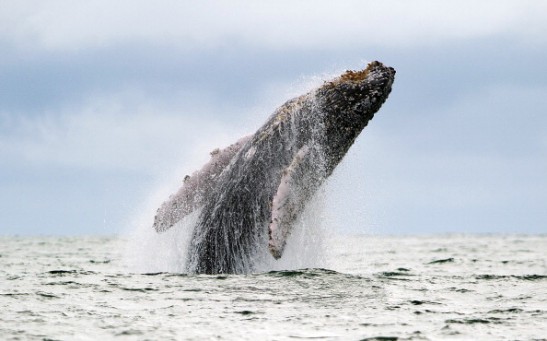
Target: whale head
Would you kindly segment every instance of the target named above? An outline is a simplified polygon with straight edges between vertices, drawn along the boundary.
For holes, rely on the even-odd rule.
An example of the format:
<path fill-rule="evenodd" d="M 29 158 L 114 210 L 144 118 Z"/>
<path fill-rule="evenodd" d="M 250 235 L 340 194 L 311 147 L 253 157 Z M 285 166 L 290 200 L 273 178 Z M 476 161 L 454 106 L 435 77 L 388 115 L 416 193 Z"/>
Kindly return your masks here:
<path fill-rule="evenodd" d="M 360 71 L 347 71 L 337 78 L 326 83 L 316 91 L 316 97 L 319 101 L 324 113 L 323 126 L 323 151 L 325 155 L 326 170 L 329 175 L 341 160 L 361 132 L 386 100 L 391 91 L 396 70 L 377 61 L 368 64 L 366 68 Z"/>

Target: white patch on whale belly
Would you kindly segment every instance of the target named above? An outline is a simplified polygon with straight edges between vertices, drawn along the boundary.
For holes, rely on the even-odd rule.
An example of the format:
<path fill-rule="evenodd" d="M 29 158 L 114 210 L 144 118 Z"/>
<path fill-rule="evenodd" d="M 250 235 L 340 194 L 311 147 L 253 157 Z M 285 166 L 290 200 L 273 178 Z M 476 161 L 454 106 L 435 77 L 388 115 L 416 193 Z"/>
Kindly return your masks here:
<path fill-rule="evenodd" d="M 268 247 L 271 254 L 277 259 L 281 257 L 288 237 L 290 233 L 290 228 L 300 211 L 301 197 L 302 193 L 298 193 L 300 186 L 295 185 L 295 181 L 303 181 L 296 178 L 301 175 L 297 173 L 304 159 L 309 152 L 309 148 L 306 144 L 297 152 L 291 163 L 283 172 L 279 186 L 275 195 L 272 201 L 272 206 L 271 221 L 269 227 L 269 242 Z"/>

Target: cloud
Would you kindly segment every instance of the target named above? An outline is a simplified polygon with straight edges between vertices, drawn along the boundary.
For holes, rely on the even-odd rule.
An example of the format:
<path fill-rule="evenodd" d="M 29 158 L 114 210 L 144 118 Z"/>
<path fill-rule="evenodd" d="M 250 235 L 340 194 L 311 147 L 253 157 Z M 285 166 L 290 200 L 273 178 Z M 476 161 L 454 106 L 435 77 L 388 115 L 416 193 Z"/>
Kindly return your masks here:
<path fill-rule="evenodd" d="M 478 226 L 489 231 L 516 230 L 519 220 L 530 230 L 546 219 L 544 211 L 547 135 L 545 117 L 546 70 L 547 4 L 543 1 L 440 1 L 386 1 L 375 3 L 360 1 L 278 1 L 274 2 L 222 1 L 16 1 L 6 0 L 0 12 L 0 147 L 2 200 L 12 231 L 41 225 L 61 229 L 77 225 L 82 230 L 92 231 L 101 223 L 106 209 L 115 226 L 121 219 L 120 206 L 131 206 L 147 197 L 145 181 L 170 182 L 162 198 L 178 187 L 181 175 L 199 168 L 207 160 L 210 149 L 231 143 L 245 133 L 253 132 L 278 104 L 318 83 L 317 77 L 301 78 L 320 72 L 362 67 L 362 58 L 380 59 L 398 70 L 392 95 L 337 171 L 329 189 L 344 217 L 342 229 L 358 232 L 371 225 L 394 231 L 434 231 Z"/>
<path fill-rule="evenodd" d="M 210 158 L 209 153 L 213 148 L 226 146 L 236 140 L 250 128 L 247 124 L 233 125 L 214 116 L 221 108 L 229 116 L 229 109 L 208 105 L 211 101 L 198 94 L 179 94 L 180 101 L 167 102 L 159 101 L 136 89 L 87 97 L 83 102 L 75 102 L 31 115 L 20 115 L 0 111 L 0 186 L 0 203 L 5 209 L 2 233 L 19 234 L 50 234 L 117 233 L 130 223 L 129 217 L 135 216 L 149 196 L 162 197 L 155 201 L 157 205 L 179 187 L 184 176 L 200 168 Z"/>
<path fill-rule="evenodd" d="M 285 1 L 267 2 L 245 1 L 184 1 L 166 0 L 153 2 L 129 0 L 112 2 L 103 0 L 90 1 L 51 0 L 47 1 L 4 1 L 0 19 L 0 36 L 24 48 L 40 47 L 49 50 L 70 50 L 114 45 L 129 41 L 146 41 L 183 47 L 189 49 L 204 49 L 229 45 L 235 41 L 247 44 L 275 49 L 321 49 L 325 47 L 378 46 L 417 46 L 430 45 L 452 39 L 469 39 L 509 34 L 519 40 L 528 40 L 532 43 L 545 43 L 547 5 L 541 0 L 515 1 L 444 1 L 438 4 L 427 1 L 407 1 L 395 0 L 373 3 L 354 0 L 334 3 L 327 1 Z"/>
<path fill-rule="evenodd" d="M 173 164 L 179 164 L 181 160 L 194 159 L 199 152 L 206 158 L 208 150 L 204 149 L 216 144 L 222 146 L 230 143 L 237 138 L 237 128 L 232 127 L 228 129 L 225 122 L 212 118 L 210 113 L 213 109 L 195 100 L 170 107 L 145 97 L 141 98 L 139 93 L 116 93 L 109 96 L 89 99 L 79 107 L 68 107 L 59 112 L 46 112 L 40 115 L 29 117 L 3 114 L 0 118 L 0 129 L 5 132 L 0 136 L 3 159 L 44 167 L 64 167 L 92 171 L 124 171 L 137 170 L 141 173 L 156 173 L 164 169 L 171 169 Z"/>

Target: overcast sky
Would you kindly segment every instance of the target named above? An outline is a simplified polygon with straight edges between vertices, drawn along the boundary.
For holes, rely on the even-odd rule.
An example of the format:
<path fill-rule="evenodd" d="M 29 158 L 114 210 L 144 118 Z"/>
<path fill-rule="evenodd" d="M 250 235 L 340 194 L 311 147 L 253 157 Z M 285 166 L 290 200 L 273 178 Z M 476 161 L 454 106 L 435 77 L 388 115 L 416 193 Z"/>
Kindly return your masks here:
<path fill-rule="evenodd" d="M 391 97 L 358 139 L 326 187 L 328 197 L 327 214 L 333 217 L 332 230 L 356 233 L 423 233 L 460 232 L 547 233 L 547 1 L 541 1 L 322 1 L 92 1 L 19 1 L 0 0 L 0 235 L 112 234 L 131 230 L 137 216 L 152 223 L 155 207 L 179 186 L 184 175 L 193 172 L 208 160 L 208 151 L 226 145 L 257 129 L 278 105 L 345 70 L 363 68 L 368 61 L 379 60 L 398 70 Z"/>

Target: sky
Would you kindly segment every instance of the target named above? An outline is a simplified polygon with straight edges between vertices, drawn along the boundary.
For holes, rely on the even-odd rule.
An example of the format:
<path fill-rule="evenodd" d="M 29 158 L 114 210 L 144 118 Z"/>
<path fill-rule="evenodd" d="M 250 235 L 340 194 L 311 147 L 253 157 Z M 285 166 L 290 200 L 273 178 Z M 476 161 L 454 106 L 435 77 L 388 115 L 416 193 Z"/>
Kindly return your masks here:
<path fill-rule="evenodd" d="M 138 219 L 152 222 L 155 208 L 181 185 L 182 179 L 208 161 L 209 151 L 229 144 L 260 127 L 277 106 L 348 69 L 361 69 L 370 61 L 380 60 L 398 71 L 390 98 L 364 131 L 325 187 L 330 228 L 341 233 L 414 234 L 445 233 L 547 233 L 547 1 L 415 1 L 389 0 L 378 2 L 354 1 L 149 1 L 55 0 L 23 1 L 0 0 L 0 235 L 85 235 L 126 233 Z"/>

